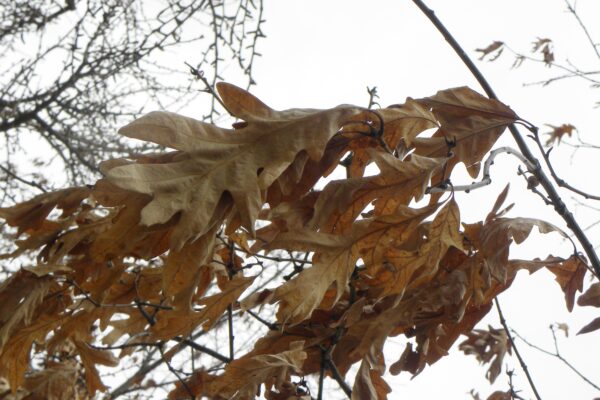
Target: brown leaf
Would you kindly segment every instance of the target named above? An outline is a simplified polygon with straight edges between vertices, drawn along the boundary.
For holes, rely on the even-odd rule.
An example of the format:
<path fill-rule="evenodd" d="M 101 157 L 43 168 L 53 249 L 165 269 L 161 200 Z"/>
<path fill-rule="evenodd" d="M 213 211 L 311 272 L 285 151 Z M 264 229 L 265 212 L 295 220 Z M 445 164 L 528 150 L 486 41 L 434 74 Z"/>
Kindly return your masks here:
<path fill-rule="evenodd" d="M 292 373 L 299 373 L 306 358 L 306 353 L 303 349 L 304 342 L 300 341 L 291 344 L 289 350 L 280 353 L 250 356 L 246 356 L 237 359 L 227 365 L 223 374 L 208 382 L 200 392 L 194 394 L 199 395 L 207 395 L 212 398 L 250 400 L 255 398 L 261 384 L 264 384 L 267 389 L 272 387 L 279 388 L 287 381 L 287 377 Z"/>
<path fill-rule="evenodd" d="M 368 153 L 375 162 L 381 171 L 379 175 L 363 178 L 348 179 L 329 182 L 319 196 L 315 204 L 315 213 L 308 225 L 312 228 L 319 228 L 325 232 L 338 233 L 347 231 L 353 222 L 369 203 L 373 202 L 374 207 L 373 216 L 393 213 L 400 203 L 407 207 L 411 200 L 420 200 L 424 194 L 433 172 L 443 164 L 444 159 L 432 159 L 415 155 L 411 157 L 409 161 L 402 161 L 389 154 L 369 149 Z"/>
<path fill-rule="evenodd" d="M 595 282 L 581 295 L 578 297 L 577 304 L 581 306 L 589 306 L 600 307 L 600 282 Z"/>
<path fill-rule="evenodd" d="M 478 246 L 487 262 L 491 275 L 500 282 L 505 282 L 508 274 L 508 260 L 510 244 L 514 241 L 518 244 L 522 243 L 530 234 L 534 226 L 538 228 L 539 232 L 543 234 L 553 232 L 557 232 L 566 237 L 565 233 L 554 225 L 541 220 L 530 218 L 495 218 L 486 223 L 481 229 L 478 238 L 471 238 L 478 243 Z"/>
<path fill-rule="evenodd" d="M 382 377 L 380 372 L 375 369 L 371 369 L 369 362 L 365 359 L 363 359 L 355 379 L 355 382 L 353 386 L 351 400 L 387 400 L 387 394 L 391 392 L 391 388 Z"/>
<path fill-rule="evenodd" d="M 17 235 L 21 235 L 23 232 L 35 230 L 39 229 L 48 215 L 55 207 L 63 210 L 63 217 L 72 214 L 83 199 L 89 195 L 89 188 L 76 187 L 48 193 L 41 194 L 30 200 L 8 208 L 0 208 L 0 218 L 4 218 L 10 226 L 18 227 Z"/>
<path fill-rule="evenodd" d="M 416 154 L 434 158 L 446 157 L 450 151 L 454 155 L 448 162 L 448 174 L 458 162 L 463 162 L 472 178 L 477 177 L 480 167 L 480 162 L 490 149 L 508 125 L 519 118 L 510 108 L 496 100 L 488 99 L 466 87 L 462 87 L 438 92 L 435 96 L 422 99 L 420 101 L 432 107 L 433 112 L 441 123 L 440 129 L 430 138 L 416 138 L 414 142 Z"/>
<path fill-rule="evenodd" d="M 545 133 L 550 136 L 549 137 L 546 142 L 546 147 L 556 141 L 560 145 L 562 138 L 566 135 L 571 137 L 574 130 L 577 130 L 577 128 L 571 124 L 566 124 L 566 123 L 559 126 L 555 126 L 548 124 L 545 125 L 553 129 L 551 130 L 553 131 Z"/>
<path fill-rule="evenodd" d="M 280 302 L 278 313 L 278 320 L 284 323 L 296 324 L 309 317 L 313 310 L 319 305 L 330 286 L 335 283 L 336 291 L 335 301 L 341 297 L 347 288 L 347 283 L 354 269 L 356 262 L 360 256 L 370 265 L 378 264 L 374 260 L 383 260 L 385 248 L 395 241 L 401 242 L 411 235 L 421 221 L 435 211 L 437 204 L 416 210 L 406 207 L 399 207 L 396 213 L 373 219 L 366 219 L 355 223 L 348 235 L 332 235 L 306 230 L 282 233 L 271 243 L 270 247 L 318 252 L 313 258 L 313 266 L 305 269 L 295 277 L 275 290 L 271 302 Z"/>
<path fill-rule="evenodd" d="M 584 277 L 587 271 L 587 266 L 580 256 L 574 255 L 562 263 L 551 265 L 547 267 L 555 276 L 565 295 L 566 304 L 569 311 L 572 311 L 574 304 L 575 296 L 577 291 L 583 291 L 583 283 Z"/>
<path fill-rule="evenodd" d="M 510 390 L 504 392 L 502 391 L 496 391 L 491 394 L 486 400 L 513 400 L 514 398 Z"/>
<path fill-rule="evenodd" d="M 414 375 L 418 373 L 420 366 L 420 359 L 418 353 L 413 350 L 411 343 L 407 343 L 405 349 L 400 358 L 400 359 L 391 365 L 389 370 L 392 375 L 397 375 L 403 371 L 407 371 Z"/>
<path fill-rule="evenodd" d="M 86 383 L 89 393 L 93 395 L 99 390 L 104 392 L 108 388 L 103 384 L 96 367 L 97 364 L 109 366 L 115 366 L 119 364 L 118 360 L 114 357 L 110 351 L 104 350 L 98 350 L 91 347 L 86 343 L 76 340 L 74 343 L 80 356 L 85 369 Z"/>
<path fill-rule="evenodd" d="M 66 361 L 61 363 L 50 364 L 46 369 L 32 373 L 24 381 L 23 388 L 30 393 L 25 399 L 68 400 L 77 399 L 76 387 L 76 383 L 78 376 L 78 371 L 75 363 Z"/>
<path fill-rule="evenodd" d="M 217 321 L 225 311 L 229 305 L 233 304 L 240 296 L 252 283 L 255 277 L 239 277 L 237 276 L 228 282 L 221 292 L 211 296 L 206 297 L 199 301 L 199 305 L 204 305 L 204 307 L 198 311 L 190 311 L 184 310 L 180 312 L 160 313 L 157 317 L 156 324 L 152 327 L 152 331 L 156 339 L 161 340 L 167 340 L 179 335 L 185 336 L 189 334 L 198 326 L 202 324 L 204 330 L 209 330 Z"/>
<path fill-rule="evenodd" d="M 576 335 L 588 333 L 599 329 L 600 329 L 600 317 L 596 318 L 581 329 L 580 330 Z"/>
<path fill-rule="evenodd" d="M 108 179 L 120 187 L 142 193 L 154 195 L 152 201 L 142 210 L 141 223 L 146 226 L 168 222 L 176 213 L 182 214 L 172 237 L 172 248 L 179 249 L 188 241 L 206 234 L 213 227 L 210 223 L 216 207 L 225 192 L 229 193 L 243 225 L 250 232 L 254 232 L 254 222 L 264 202 L 261 192 L 269 187 L 294 160 L 300 152 L 306 152 L 311 159 L 317 160 L 321 158 L 327 142 L 336 133 L 347 118 L 359 111 L 358 107 L 344 106 L 328 110 L 302 110 L 276 111 L 269 108 L 250 94 L 231 85 L 220 83 L 218 89 L 226 106 L 240 118 L 245 118 L 248 123 L 244 128 L 233 130 L 224 129 L 186 117 L 164 112 L 153 112 L 120 129 L 120 133 L 130 137 L 150 141 L 182 151 L 170 162 L 159 164 L 133 164 L 114 167 L 107 172 Z"/>
<path fill-rule="evenodd" d="M 491 44 L 484 48 L 479 48 L 475 50 L 482 53 L 479 59 L 479 60 L 483 60 L 486 56 L 493 53 L 497 51 L 496 55 L 491 57 L 489 61 L 493 61 L 497 59 L 502 52 L 504 44 L 504 42 L 500 41 L 495 41 L 491 43 Z"/>
<path fill-rule="evenodd" d="M 503 359 L 506 353 L 511 353 L 510 343 L 508 337 L 503 329 L 495 329 L 490 326 L 487 330 L 476 329 L 466 334 L 468 338 L 459 345 L 459 349 L 467 355 L 474 355 L 480 363 L 484 364 L 491 363 L 486 374 L 486 377 L 492 384 L 501 372 Z"/>

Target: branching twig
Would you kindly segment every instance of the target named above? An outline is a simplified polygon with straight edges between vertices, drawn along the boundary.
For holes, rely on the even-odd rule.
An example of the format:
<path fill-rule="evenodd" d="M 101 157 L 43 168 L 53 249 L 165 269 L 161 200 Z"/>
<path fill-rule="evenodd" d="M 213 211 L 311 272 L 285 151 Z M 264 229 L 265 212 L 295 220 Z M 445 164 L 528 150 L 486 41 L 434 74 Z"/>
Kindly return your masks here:
<path fill-rule="evenodd" d="M 529 128 L 533 135 L 529 136 L 534 140 L 543 156 L 544 161 L 557 185 L 573 192 L 577 194 L 582 196 L 587 199 L 600 200 L 600 196 L 595 196 L 574 187 L 568 183 L 558 176 L 550 160 L 550 154 L 554 147 L 550 147 L 548 150 L 544 150 L 543 146 L 540 140 L 537 127 L 533 126 Z"/>
<path fill-rule="evenodd" d="M 583 380 L 590 385 L 596 389 L 600 391 L 600 386 L 597 385 L 585 376 L 567 360 L 561 355 L 558 349 L 557 341 L 555 336 L 553 333 L 555 348 L 555 353 L 542 348 L 530 342 L 523 337 L 516 331 L 513 329 L 510 331 L 519 339 L 528 346 L 545 354 L 556 358 L 563 363 L 575 373 Z"/>
<path fill-rule="evenodd" d="M 499 317 L 501 323 L 509 340 L 511 347 L 514 351 L 520 365 L 526 376 L 530 386 L 537 400 L 541 400 L 540 396 L 529 372 L 526 364 L 514 342 L 509 328 L 502 312 L 497 296 L 494 300 Z"/>

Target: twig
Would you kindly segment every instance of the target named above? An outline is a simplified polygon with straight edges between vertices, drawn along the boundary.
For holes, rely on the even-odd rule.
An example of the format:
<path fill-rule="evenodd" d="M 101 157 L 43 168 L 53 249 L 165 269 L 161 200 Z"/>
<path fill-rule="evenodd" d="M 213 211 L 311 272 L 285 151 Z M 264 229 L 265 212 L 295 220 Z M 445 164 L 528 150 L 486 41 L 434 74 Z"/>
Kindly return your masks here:
<path fill-rule="evenodd" d="M 194 400 L 195 396 L 191 389 L 187 384 L 183 378 L 181 378 L 177 370 L 175 370 L 171 364 L 166 358 L 163 351 L 162 346 L 159 346 L 159 350 L 161 357 L 162 361 L 164 362 L 171 373 L 176 377 L 190 397 L 190 399 Z"/>
<path fill-rule="evenodd" d="M 216 359 L 224 363 L 228 363 L 232 361 L 232 359 L 225 356 L 221 354 L 216 351 L 205 346 L 199 344 L 192 340 L 188 338 L 184 338 L 180 336 L 172 338 L 180 343 L 187 345 L 196 350 L 211 356 Z"/>
<path fill-rule="evenodd" d="M 543 171 L 538 160 L 532 154 L 523 137 L 518 130 L 515 124 L 510 124 L 508 128 L 517 144 L 522 155 L 535 167 L 530 172 L 534 175 L 545 190 L 553 204 L 555 211 L 563 218 L 567 225 L 575 235 L 582 246 L 589 259 L 596 276 L 600 278 L 600 260 L 597 255 L 593 246 L 577 222 L 572 214 L 568 209 L 552 183 Z M 412 0 L 423 13 L 424 13 L 443 36 L 457 54 L 473 75 L 487 94 L 489 98 L 498 100 L 498 98 L 488 82 L 473 62 L 431 9 L 430 9 L 420 0 Z"/>
<path fill-rule="evenodd" d="M 2 165 L 0 165 L 0 169 L 1 169 L 8 175 L 14 179 L 15 179 L 27 185 L 35 188 L 39 190 L 44 193 L 47 193 L 47 191 L 44 187 L 37 183 L 33 181 L 29 181 L 22 178 L 17 175 L 9 169 L 5 167 Z"/>
<path fill-rule="evenodd" d="M 519 352 L 515 344 L 506 321 L 503 314 L 497 297 L 495 297 L 494 300 L 499 317 L 500 321 L 509 340 L 511 347 L 514 351 L 520 365 L 526 376 L 530 386 L 535 395 L 536 399 L 541 400 L 540 396 L 529 372 L 526 364 Z"/>
<path fill-rule="evenodd" d="M 529 168 L 527 169 L 533 168 L 528 160 L 523 155 L 513 148 L 504 146 L 491 151 L 484 164 L 483 175 L 481 181 L 466 185 L 453 185 L 451 188 L 447 185 L 431 187 L 426 189 L 426 193 L 438 193 L 450 191 L 460 191 L 469 192 L 492 183 L 490 169 L 494 162 L 495 157 L 499 154 L 506 153 L 515 156 Z"/>
<path fill-rule="evenodd" d="M 550 160 L 550 154 L 554 147 L 550 147 L 548 150 L 544 150 L 543 146 L 539 137 L 538 128 L 534 126 L 528 126 L 528 128 L 532 133 L 531 137 L 534 141 L 538 147 L 540 152 L 543 156 L 544 161 L 557 185 L 573 192 L 577 194 L 582 196 L 587 199 L 600 200 L 600 196 L 592 195 L 574 187 L 568 183 L 558 176 Z"/>
<path fill-rule="evenodd" d="M 600 387 L 594 383 L 585 376 L 569 362 L 559 353 L 556 338 L 554 335 L 555 353 L 542 348 L 530 342 L 521 336 L 518 332 L 511 328 L 511 332 L 519 339 L 524 342 L 528 346 L 545 354 L 556 358 L 558 359 L 574 372 L 587 383 L 596 389 L 600 391 Z"/>
<path fill-rule="evenodd" d="M 568 0 L 564 0 L 567 6 L 568 11 L 572 13 L 575 18 L 582 29 L 593 49 L 597 57 L 600 59 L 600 53 L 599 48 L 598 50 L 599 45 L 595 43 L 588 30 L 576 11 L 574 6 L 570 4 Z"/>
<path fill-rule="evenodd" d="M 229 359 L 233 361 L 235 352 L 234 345 L 234 339 L 235 341 L 233 322 L 233 305 L 230 303 L 227 307 L 228 332 L 229 344 Z M 235 254 L 235 244 L 232 240 L 229 245 L 229 259 L 226 267 L 229 279 L 230 281 L 236 273 L 235 268 L 234 262 Z"/>

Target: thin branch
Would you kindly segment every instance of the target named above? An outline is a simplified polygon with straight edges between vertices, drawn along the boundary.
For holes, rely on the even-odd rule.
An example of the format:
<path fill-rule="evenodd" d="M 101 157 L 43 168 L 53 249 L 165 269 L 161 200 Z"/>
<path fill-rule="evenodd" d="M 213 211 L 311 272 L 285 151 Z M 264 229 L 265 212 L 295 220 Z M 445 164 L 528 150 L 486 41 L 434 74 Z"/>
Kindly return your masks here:
<path fill-rule="evenodd" d="M 15 179 L 27 185 L 35 188 L 39 190 L 44 193 L 47 193 L 47 191 L 44 187 L 37 183 L 33 181 L 29 181 L 22 178 L 17 175 L 9 169 L 1 165 L 0 164 L 0 169 L 1 169 L 8 175 L 14 179 Z"/>
<path fill-rule="evenodd" d="M 589 259 L 596 276 L 600 278 L 600 260 L 597 255 L 593 246 L 565 204 L 552 183 L 542 169 L 539 162 L 533 155 L 515 124 L 510 124 L 508 127 L 521 153 L 535 167 L 530 172 L 534 175 L 545 190 L 554 207 L 555 211 L 563 218 L 567 225 L 575 235 L 582 246 Z M 435 13 L 420 0 L 412 0 L 423 13 L 424 13 L 443 36 L 477 80 L 488 96 L 492 99 L 498 100 L 498 98 L 488 82 L 466 53 L 439 19 L 435 15 Z"/>
<path fill-rule="evenodd" d="M 438 193 L 452 191 L 461 191 L 468 192 L 488 185 L 492 182 L 490 173 L 491 165 L 493 165 L 495 157 L 499 154 L 504 153 L 513 155 L 526 165 L 529 169 L 533 168 L 529 161 L 520 153 L 516 150 L 510 147 L 505 146 L 491 151 L 484 164 L 483 175 L 481 181 L 466 185 L 454 185 L 450 186 L 445 184 L 427 188 L 425 193 Z"/>
<path fill-rule="evenodd" d="M 558 176 L 550 160 L 550 154 L 554 147 L 551 147 L 547 150 L 544 149 L 539 137 L 538 128 L 533 126 L 527 128 L 534 134 L 530 136 L 538 146 L 539 150 L 543 156 L 544 161 L 557 185 L 573 192 L 577 194 L 582 196 L 587 199 L 600 200 L 600 196 L 595 196 L 574 187 Z"/>
<path fill-rule="evenodd" d="M 590 385 L 596 389 L 600 391 L 600 387 L 594 383 L 585 376 L 567 360 L 559 353 L 557 345 L 556 336 L 554 340 L 556 352 L 552 352 L 542 348 L 530 342 L 523 337 L 516 331 L 512 328 L 511 331 L 514 335 L 528 346 L 545 354 L 554 357 L 558 359 L 579 376 L 583 380 Z"/>
<path fill-rule="evenodd" d="M 511 347 L 514 351 L 520 365 L 526 376 L 530 386 L 534 393 L 536 399 L 541 400 L 540 396 L 529 372 L 526 364 L 518 350 L 515 343 L 503 314 L 497 297 L 495 297 L 494 300 L 499 317 L 501 323 L 509 340 Z"/>
<path fill-rule="evenodd" d="M 572 13 L 572 14 L 575 18 L 582 29 L 593 49 L 597 57 L 600 59 L 600 52 L 598 48 L 599 44 L 595 43 L 588 30 L 586 26 L 580 18 L 573 5 L 570 4 L 568 0 L 564 0 L 567 6 L 568 11 Z"/>

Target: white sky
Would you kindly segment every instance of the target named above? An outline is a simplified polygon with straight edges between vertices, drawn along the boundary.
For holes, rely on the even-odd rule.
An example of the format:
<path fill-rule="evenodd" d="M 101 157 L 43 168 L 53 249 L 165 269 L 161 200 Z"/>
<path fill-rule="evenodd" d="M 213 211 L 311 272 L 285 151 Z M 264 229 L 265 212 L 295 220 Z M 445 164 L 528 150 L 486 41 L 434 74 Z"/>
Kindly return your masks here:
<path fill-rule="evenodd" d="M 466 85 L 481 92 L 478 85 L 438 32 L 410 0 L 387 1 L 323 0 L 287 1 L 280 0 L 266 3 L 264 30 L 268 37 L 258 46 L 263 57 L 257 61 L 255 77 L 258 83 L 252 92 L 272 107 L 280 109 L 294 107 L 328 108 L 341 103 L 367 104 L 366 86 L 378 86 L 381 106 L 403 102 L 407 96 L 418 97 L 429 96 L 442 89 Z M 563 0 L 515 1 L 431 0 L 427 2 L 470 55 L 476 58 L 475 48 L 486 46 L 495 40 L 505 41 L 516 51 L 528 52 L 537 36 L 554 39 L 557 61 L 568 59 L 582 69 L 598 69 L 599 63 L 575 20 L 567 12 Z M 558 70 L 527 62 L 518 70 L 509 70 L 514 58 L 506 52 L 494 63 L 482 62 L 478 64 L 501 99 L 512 107 L 519 115 L 544 129 L 545 122 L 556 125 L 568 122 L 574 124 L 584 138 L 593 141 L 598 128 L 599 110 L 592 107 L 600 98 L 600 91 L 590 90 L 586 83 L 574 79 L 546 87 L 525 87 L 521 84 L 558 74 Z M 561 353 L 592 380 L 600 381 L 596 361 L 600 356 L 597 333 L 574 337 L 576 331 L 600 314 L 596 310 L 576 308 L 570 316 L 566 309 L 561 291 L 549 273 L 539 272 L 533 276 L 520 275 L 511 289 L 501 298 L 505 315 L 510 325 L 524 336 L 542 347 L 552 350 L 553 344 L 548 325 L 554 322 L 568 322 L 573 332 L 571 337 L 560 342 Z M 470 388 L 476 388 L 484 399 L 493 391 L 484 379 L 485 368 L 479 367 L 475 359 L 454 351 L 451 355 L 426 370 L 411 382 L 407 373 L 394 377 L 385 377 L 394 389 L 389 399 L 467 399 Z M 523 216 L 547 219 L 562 227 L 562 221 L 536 197 L 525 190 L 525 183 L 515 174 L 518 163 L 509 156 L 499 156 L 492 170 L 493 186 L 459 197 L 463 221 L 473 222 L 485 217 L 497 195 L 507 182 L 511 183 L 509 201 L 518 203 L 509 216 Z M 600 394 L 555 360 L 531 349 L 521 343 L 519 348 L 528 364 L 543 399 L 592 399 Z M 586 154 L 581 151 L 571 165 L 569 147 L 559 147 L 554 156 L 563 176 L 582 188 L 597 189 L 590 181 L 594 153 Z M 545 257 L 549 253 L 568 257 L 570 249 L 557 235 L 548 235 L 538 240 L 532 240 L 513 252 L 513 256 Z M 600 1 L 579 1 L 578 7 L 592 34 L 600 41 Z M 526 399 L 533 397 L 515 358 L 510 358 L 509 365 L 516 370 L 515 385 Z M 395 361 L 402 351 L 404 342 L 400 339 L 395 346 L 389 346 L 387 365 Z M 481 326 L 500 326 L 496 313 L 491 313 Z M 506 375 L 500 375 L 494 388 L 505 390 L 508 386 Z M 581 208 L 579 214 L 583 226 L 593 221 L 594 214 L 586 215 Z M 499 144 L 516 147 L 508 134 Z M 566 201 L 571 195 L 563 192 Z"/>

